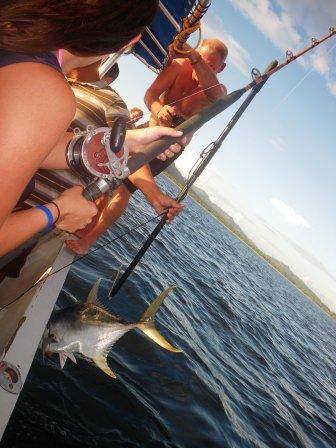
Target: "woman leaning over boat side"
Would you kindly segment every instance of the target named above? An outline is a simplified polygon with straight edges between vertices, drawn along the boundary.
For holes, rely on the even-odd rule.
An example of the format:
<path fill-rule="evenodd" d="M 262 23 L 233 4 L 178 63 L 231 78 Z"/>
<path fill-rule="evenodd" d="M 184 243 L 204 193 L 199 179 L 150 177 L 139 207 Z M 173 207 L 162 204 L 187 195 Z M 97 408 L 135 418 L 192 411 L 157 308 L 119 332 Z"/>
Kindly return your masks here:
<path fill-rule="evenodd" d="M 36 171 L 41 167 L 58 169 L 67 167 L 64 154 L 66 145 L 72 135 L 66 132 L 75 112 L 75 100 L 57 61 L 58 49 L 64 49 L 62 65 L 63 72 L 93 62 L 103 55 L 117 51 L 138 39 L 145 26 L 151 22 L 157 8 L 158 0 L 61 0 L 57 2 L 28 0 L 1 1 L 0 10 L 0 106 L 1 110 L 0 129 L 0 256 L 13 249 L 47 226 L 51 227 L 57 219 L 57 227 L 72 232 L 85 226 L 96 213 L 96 206 L 83 198 L 80 186 L 69 189 L 45 207 L 13 212 L 20 197 Z M 158 128 L 150 134 L 134 133 L 128 136 L 128 143 L 131 151 L 164 135 L 179 135 L 170 129 Z"/>

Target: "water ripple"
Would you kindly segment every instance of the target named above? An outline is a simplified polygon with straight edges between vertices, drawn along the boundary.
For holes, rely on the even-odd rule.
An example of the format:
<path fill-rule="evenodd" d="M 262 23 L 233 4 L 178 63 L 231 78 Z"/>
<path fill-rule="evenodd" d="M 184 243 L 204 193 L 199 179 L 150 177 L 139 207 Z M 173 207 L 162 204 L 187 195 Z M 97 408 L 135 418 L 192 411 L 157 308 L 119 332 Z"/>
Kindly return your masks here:
<path fill-rule="evenodd" d="M 242 448 L 330 448 L 335 446 L 336 426 L 335 323 L 283 278 L 236 239 L 216 219 L 206 214 L 192 199 L 187 199 L 185 213 L 161 233 L 123 288 L 108 304 L 109 308 L 129 320 L 137 320 L 147 306 L 162 289 L 173 284 L 178 285 L 157 314 L 157 326 L 170 340 L 183 349 L 183 354 L 173 354 L 162 350 L 137 331 L 127 334 L 110 352 L 108 362 L 119 377 L 113 382 L 87 360 L 79 359 L 77 365 L 69 364 L 62 371 L 55 360 L 44 361 L 38 353 L 2 445 L 7 447 L 66 446 L 72 447 L 195 448 Z M 150 224 L 101 249 L 73 267 L 58 301 L 58 306 L 63 307 L 75 299 L 84 300 L 96 277 L 103 277 L 101 293 L 106 295 L 118 268 L 129 263 L 155 224 Z M 105 243 L 153 215 L 150 209 L 137 192 L 128 211 L 98 243 Z M 175 188 L 161 176 L 161 186 L 173 195 Z"/>

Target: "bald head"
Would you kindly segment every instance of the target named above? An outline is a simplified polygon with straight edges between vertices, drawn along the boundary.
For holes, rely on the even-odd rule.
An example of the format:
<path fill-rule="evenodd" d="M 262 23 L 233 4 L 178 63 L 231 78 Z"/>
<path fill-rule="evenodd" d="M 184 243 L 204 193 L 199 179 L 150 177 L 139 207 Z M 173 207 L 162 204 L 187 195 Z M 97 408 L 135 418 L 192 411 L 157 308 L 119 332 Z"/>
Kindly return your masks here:
<path fill-rule="evenodd" d="M 228 50 L 225 44 L 221 40 L 217 39 L 204 39 L 200 46 L 197 50 L 202 57 L 202 58 L 216 73 L 220 73 L 226 66 L 225 62 L 228 55 Z"/>
<path fill-rule="evenodd" d="M 221 40 L 217 39 L 204 39 L 201 43 L 199 50 L 204 51 L 211 53 L 218 53 L 221 57 L 224 63 L 228 55 L 228 49 L 227 47 Z"/>

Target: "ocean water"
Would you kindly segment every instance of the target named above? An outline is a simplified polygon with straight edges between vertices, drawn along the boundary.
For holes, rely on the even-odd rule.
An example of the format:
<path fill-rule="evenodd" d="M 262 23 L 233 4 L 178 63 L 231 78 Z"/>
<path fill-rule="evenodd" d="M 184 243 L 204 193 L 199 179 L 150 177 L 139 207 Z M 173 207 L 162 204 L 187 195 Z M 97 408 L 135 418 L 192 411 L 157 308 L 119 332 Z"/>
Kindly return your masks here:
<path fill-rule="evenodd" d="M 109 354 L 109 364 L 119 377 L 114 382 L 92 364 L 82 359 L 75 365 L 68 361 L 64 369 L 60 369 L 56 357 L 45 361 L 38 351 L 32 368 L 0 447 L 117 447 L 148 448 L 301 447 L 336 447 L 336 373 L 335 369 L 336 337 L 336 323 L 234 237 L 217 221 L 191 200 L 187 198 L 185 212 L 172 224 L 165 228 L 121 291 L 108 303 L 112 311 L 129 320 L 136 320 L 154 297 L 170 284 L 179 285 L 166 300 L 157 316 L 157 326 L 173 343 L 184 350 L 181 354 L 166 352 L 136 331 L 130 332 L 115 345 Z M 118 266 L 127 264 L 155 224 L 151 224 L 90 255 L 73 266 L 58 301 L 58 306 L 67 306 L 72 296 L 83 301 L 96 278 L 102 277 L 101 296 L 106 297 Z M 137 193 L 128 211 L 114 228 L 99 241 L 103 243 L 148 218 L 152 212 Z M 177 188 L 162 176 L 160 182 L 165 189 L 173 193 Z"/>

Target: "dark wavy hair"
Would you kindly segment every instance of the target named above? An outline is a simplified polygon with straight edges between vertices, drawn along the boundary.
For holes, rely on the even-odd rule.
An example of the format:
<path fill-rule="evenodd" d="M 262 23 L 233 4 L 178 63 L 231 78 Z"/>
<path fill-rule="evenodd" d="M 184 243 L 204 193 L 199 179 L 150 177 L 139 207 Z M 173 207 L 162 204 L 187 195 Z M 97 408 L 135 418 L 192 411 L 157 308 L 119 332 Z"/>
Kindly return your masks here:
<path fill-rule="evenodd" d="M 0 0 L 0 48 L 12 51 L 28 53 L 50 51 L 62 48 L 79 55 L 99 55 L 118 51 L 144 29 L 153 19 L 158 6 L 158 0 Z"/>

